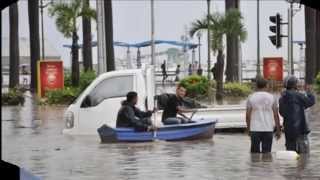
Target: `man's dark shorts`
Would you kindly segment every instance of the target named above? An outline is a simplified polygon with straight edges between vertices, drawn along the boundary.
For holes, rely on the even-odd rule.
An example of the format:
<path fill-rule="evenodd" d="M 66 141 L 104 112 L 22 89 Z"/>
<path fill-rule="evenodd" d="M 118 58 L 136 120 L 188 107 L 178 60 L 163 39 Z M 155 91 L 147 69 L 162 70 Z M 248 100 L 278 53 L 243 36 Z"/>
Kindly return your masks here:
<path fill-rule="evenodd" d="M 251 142 L 251 153 L 267 153 L 271 152 L 273 136 L 273 132 L 250 132 Z"/>

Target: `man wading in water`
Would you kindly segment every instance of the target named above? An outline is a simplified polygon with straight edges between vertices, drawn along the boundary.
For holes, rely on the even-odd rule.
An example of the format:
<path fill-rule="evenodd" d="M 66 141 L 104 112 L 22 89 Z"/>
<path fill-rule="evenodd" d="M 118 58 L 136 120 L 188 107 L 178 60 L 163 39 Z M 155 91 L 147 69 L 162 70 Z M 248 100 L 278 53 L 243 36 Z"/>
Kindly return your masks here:
<path fill-rule="evenodd" d="M 279 111 L 280 115 L 284 118 L 284 123 L 285 141 L 286 139 L 285 145 L 287 150 L 295 151 L 298 153 L 308 153 L 309 149 L 308 134 L 311 132 L 306 121 L 305 113 L 305 109 L 314 105 L 315 103 L 315 96 L 311 92 L 310 85 L 306 85 L 305 88 L 306 94 L 299 93 L 297 86 L 298 82 L 297 78 L 293 76 L 288 76 L 285 81 L 284 86 L 286 89 L 281 95 L 279 102 Z"/>
<path fill-rule="evenodd" d="M 278 140 L 281 135 L 281 131 L 280 127 L 278 111 L 277 102 L 271 93 L 266 92 L 267 82 L 264 78 L 257 78 L 256 84 L 257 86 L 257 91 L 250 95 L 247 101 L 246 122 L 249 134 L 251 138 L 251 153 L 270 153 L 272 148 L 273 133 L 274 129 L 274 123 L 276 128 L 276 136 Z"/>

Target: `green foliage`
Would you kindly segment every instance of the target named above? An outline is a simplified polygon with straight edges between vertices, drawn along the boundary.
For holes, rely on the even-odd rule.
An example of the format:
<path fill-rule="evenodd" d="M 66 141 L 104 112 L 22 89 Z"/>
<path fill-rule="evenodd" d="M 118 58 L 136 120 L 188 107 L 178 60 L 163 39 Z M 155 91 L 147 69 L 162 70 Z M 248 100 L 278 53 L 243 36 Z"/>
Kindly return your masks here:
<path fill-rule="evenodd" d="M 72 82 L 71 73 L 69 72 L 64 72 L 64 86 L 67 87 L 71 87 L 72 86 Z"/>
<path fill-rule="evenodd" d="M 195 96 L 207 94 L 210 84 L 207 78 L 203 76 L 193 75 L 191 76 L 189 76 L 181 80 L 180 83 L 183 87 L 185 87 L 187 91 L 187 95 L 190 97 L 195 97 Z"/>
<path fill-rule="evenodd" d="M 211 49 L 215 52 L 221 50 L 223 51 L 224 47 L 223 40 L 224 35 L 233 35 L 238 37 L 241 42 L 245 41 L 247 37 L 247 32 L 242 21 L 243 18 L 240 11 L 236 9 L 232 9 L 227 11 L 224 15 L 220 13 L 216 13 L 212 14 L 209 15 L 209 22 L 208 24 L 207 16 L 199 20 L 192 22 L 190 31 L 190 35 L 193 36 L 197 31 L 201 31 L 205 30 L 210 29 L 211 41 Z"/>
<path fill-rule="evenodd" d="M 80 89 L 78 88 L 71 87 L 67 87 L 65 88 L 60 90 L 56 90 L 48 91 L 46 93 L 47 103 L 50 104 L 70 104 L 73 100 L 77 98 L 80 93 Z"/>
<path fill-rule="evenodd" d="M 248 96 L 252 91 L 251 87 L 247 84 L 233 83 L 225 83 L 224 86 L 224 95 L 227 96 L 233 96 L 238 97 L 243 96 L 241 97 Z"/>
<path fill-rule="evenodd" d="M 25 96 L 24 98 L 23 90 L 16 88 L 12 88 L 14 89 L 10 89 L 8 93 L 3 93 L 2 96 L 1 104 L 4 105 L 19 105 L 19 104 L 23 105 L 25 101 Z"/>
<path fill-rule="evenodd" d="M 320 93 L 320 72 L 319 72 L 316 77 L 315 82 L 315 89 L 317 93 Z"/>
<path fill-rule="evenodd" d="M 82 91 L 83 90 L 96 78 L 96 74 L 95 71 L 90 71 L 84 72 L 86 71 L 81 71 L 80 74 L 80 78 L 79 87 Z M 71 73 L 67 72 L 65 72 L 64 81 L 64 86 L 67 87 L 71 87 L 72 85 Z"/>
<path fill-rule="evenodd" d="M 57 90 L 47 91 L 46 94 L 46 99 L 47 97 L 46 103 L 51 104 L 69 104 L 81 94 L 81 93 L 96 77 L 95 71 L 89 71 L 85 72 L 83 70 L 80 74 L 80 80 L 79 87 L 73 87 L 71 84 L 71 75 L 70 73 L 66 73 L 64 78 L 64 82 L 65 88 L 61 90 Z"/>
<path fill-rule="evenodd" d="M 79 87 L 82 92 L 96 77 L 96 75 L 95 71 L 91 70 L 93 71 L 85 71 L 87 72 L 82 71 L 80 74 L 80 78 Z"/>

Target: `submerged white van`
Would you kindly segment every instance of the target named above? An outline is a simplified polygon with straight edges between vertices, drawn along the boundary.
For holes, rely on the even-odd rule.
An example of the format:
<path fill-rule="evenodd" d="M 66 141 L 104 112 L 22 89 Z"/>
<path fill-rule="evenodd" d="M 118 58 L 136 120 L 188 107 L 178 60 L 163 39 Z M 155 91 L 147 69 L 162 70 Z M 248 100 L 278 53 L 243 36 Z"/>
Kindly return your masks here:
<path fill-rule="evenodd" d="M 145 69 L 135 69 L 114 71 L 105 73 L 98 76 L 83 92 L 67 109 L 64 114 L 65 128 L 63 131 L 64 134 L 97 134 L 97 129 L 104 124 L 107 124 L 112 127 L 115 127 L 117 114 L 123 100 L 125 100 L 126 94 L 130 91 L 134 91 L 138 92 L 138 102 L 137 107 L 143 110 L 146 110 L 146 108 L 153 109 L 154 85 L 153 67 L 149 67 Z"/>

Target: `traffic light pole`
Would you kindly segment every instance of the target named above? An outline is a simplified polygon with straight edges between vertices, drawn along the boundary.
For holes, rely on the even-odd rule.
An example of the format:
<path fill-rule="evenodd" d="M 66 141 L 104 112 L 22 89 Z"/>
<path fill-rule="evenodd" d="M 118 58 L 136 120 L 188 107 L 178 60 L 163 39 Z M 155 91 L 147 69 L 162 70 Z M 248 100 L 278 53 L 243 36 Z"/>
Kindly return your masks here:
<path fill-rule="evenodd" d="M 294 70 L 293 53 L 293 20 L 292 22 L 293 16 L 293 3 L 290 3 L 290 8 L 288 10 L 288 56 L 289 70 L 289 74 L 294 75 Z"/>

